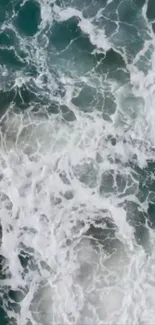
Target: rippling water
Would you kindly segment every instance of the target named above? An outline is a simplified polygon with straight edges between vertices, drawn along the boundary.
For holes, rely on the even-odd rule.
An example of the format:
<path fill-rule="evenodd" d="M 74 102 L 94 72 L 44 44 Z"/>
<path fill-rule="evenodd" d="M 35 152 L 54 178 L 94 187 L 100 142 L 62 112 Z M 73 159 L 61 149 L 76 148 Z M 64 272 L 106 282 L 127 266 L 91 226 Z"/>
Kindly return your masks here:
<path fill-rule="evenodd" d="M 155 0 L 0 0 L 0 242 L 1 246 L 0 261 L 0 325 L 51 325 L 55 324 L 72 325 L 116 325 L 151 325 L 155 323 L 155 275 L 154 271 L 155 257 L 155 107 Z"/>

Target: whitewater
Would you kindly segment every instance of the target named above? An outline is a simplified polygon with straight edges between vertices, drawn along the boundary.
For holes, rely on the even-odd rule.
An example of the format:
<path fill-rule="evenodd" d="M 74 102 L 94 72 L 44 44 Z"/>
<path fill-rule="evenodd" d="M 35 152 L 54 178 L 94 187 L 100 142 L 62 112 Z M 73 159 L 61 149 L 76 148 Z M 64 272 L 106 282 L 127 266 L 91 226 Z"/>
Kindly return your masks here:
<path fill-rule="evenodd" d="M 154 32 L 155 8 L 153 1 L 123 0 L 86 1 L 78 0 L 25 0 L 12 2 L 8 0 L 0 5 L 0 167 L 0 311 L 5 315 L 0 324 L 19 325 L 52 325 L 56 324 L 71 325 L 151 325 L 155 323 L 155 171 L 155 38 Z"/>

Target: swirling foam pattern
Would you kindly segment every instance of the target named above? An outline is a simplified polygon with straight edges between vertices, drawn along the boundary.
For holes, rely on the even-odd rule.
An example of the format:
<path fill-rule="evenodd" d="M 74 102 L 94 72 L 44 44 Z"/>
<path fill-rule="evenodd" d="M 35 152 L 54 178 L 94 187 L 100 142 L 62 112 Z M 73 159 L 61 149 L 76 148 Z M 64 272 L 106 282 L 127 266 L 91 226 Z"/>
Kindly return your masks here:
<path fill-rule="evenodd" d="M 155 275 L 154 271 L 155 255 L 155 77 L 155 0 L 0 0 L 0 248 L 0 325 L 52 325 L 56 324 L 69 325 L 116 325 L 150 325 L 155 323 Z"/>

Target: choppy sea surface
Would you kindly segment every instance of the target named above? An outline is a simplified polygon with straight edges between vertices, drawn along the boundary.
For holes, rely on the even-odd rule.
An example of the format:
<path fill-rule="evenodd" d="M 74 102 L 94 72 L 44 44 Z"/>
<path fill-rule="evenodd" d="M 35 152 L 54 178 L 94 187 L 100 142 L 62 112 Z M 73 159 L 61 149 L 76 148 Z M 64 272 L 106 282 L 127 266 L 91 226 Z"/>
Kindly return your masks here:
<path fill-rule="evenodd" d="M 155 324 L 155 0 L 0 0 L 0 325 L 151 325 Z"/>

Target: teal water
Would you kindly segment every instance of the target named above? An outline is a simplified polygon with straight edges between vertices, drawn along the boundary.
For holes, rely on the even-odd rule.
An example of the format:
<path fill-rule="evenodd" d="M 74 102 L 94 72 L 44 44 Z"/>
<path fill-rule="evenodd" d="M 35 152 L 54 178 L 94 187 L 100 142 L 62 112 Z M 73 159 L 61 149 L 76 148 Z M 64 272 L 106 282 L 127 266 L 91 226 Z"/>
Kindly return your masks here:
<path fill-rule="evenodd" d="M 154 274 L 155 184 L 154 81 L 154 58 L 155 4 L 153 0 L 103 0 L 89 1 L 65 0 L 45 1 L 0 0 L 0 170 L 0 213 L 1 235 L 0 276 L 0 325 L 101 324 L 151 324 L 155 323 L 154 300 Z"/>

